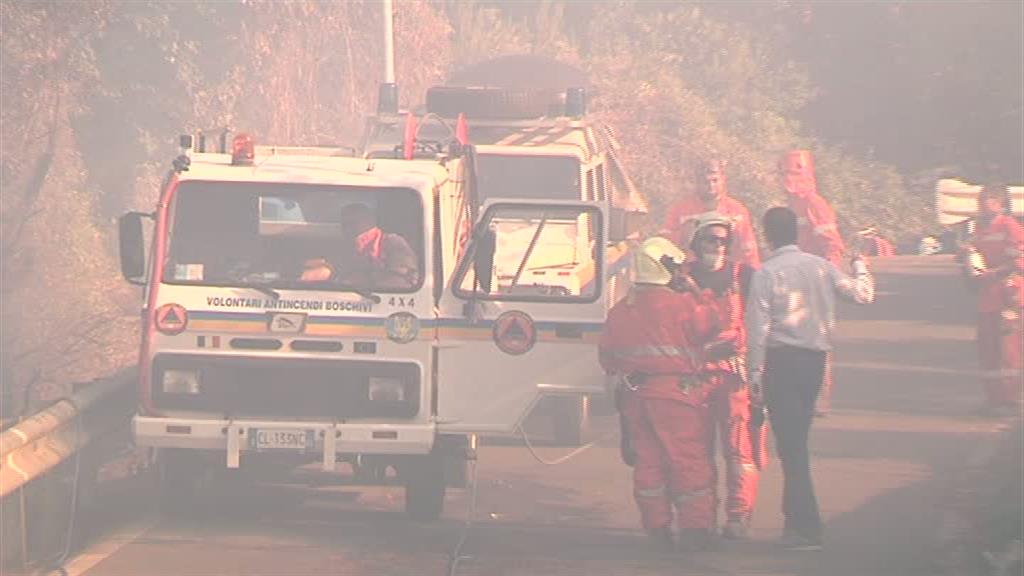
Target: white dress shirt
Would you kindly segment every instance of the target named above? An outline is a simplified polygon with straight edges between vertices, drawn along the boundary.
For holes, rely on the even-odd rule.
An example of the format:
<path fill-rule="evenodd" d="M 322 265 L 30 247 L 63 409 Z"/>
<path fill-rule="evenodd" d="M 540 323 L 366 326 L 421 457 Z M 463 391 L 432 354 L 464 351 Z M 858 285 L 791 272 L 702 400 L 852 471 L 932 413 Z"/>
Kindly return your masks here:
<path fill-rule="evenodd" d="M 812 350 L 827 351 L 832 349 L 831 338 L 835 323 L 835 302 L 837 294 L 852 301 L 863 304 L 872 302 L 874 297 L 874 282 L 866 267 L 861 266 L 854 277 L 847 276 L 826 259 L 801 251 L 796 245 L 787 245 L 772 251 L 753 276 L 745 312 L 745 324 L 748 336 L 747 365 L 752 377 L 759 380 L 763 369 L 766 348 L 786 345 Z"/>

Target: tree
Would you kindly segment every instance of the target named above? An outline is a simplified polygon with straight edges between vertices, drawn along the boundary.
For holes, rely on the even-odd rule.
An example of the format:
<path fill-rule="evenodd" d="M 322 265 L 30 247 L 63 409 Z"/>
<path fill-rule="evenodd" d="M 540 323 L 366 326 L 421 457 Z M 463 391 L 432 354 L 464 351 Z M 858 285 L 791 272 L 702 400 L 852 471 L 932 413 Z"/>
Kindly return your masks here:
<path fill-rule="evenodd" d="M 81 96 L 94 84 L 96 69 L 90 42 L 102 28 L 108 13 L 108 4 L 1 3 L 0 14 L 3 29 L 2 54 L 3 125 L 0 164 L 5 189 L 0 202 L 0 254 L 4 265 L 0 288 L 0 348 L 5 411 L 13 414 L 29 403 L 68 392 L 63 385 L 101 374 L 125 363 L 126 326 L 134 320 L 118 306 L 127 293 L 109 274 L 113 266 L 102 231 L 96 226 L 93 197 L 83 176 L 86 170 L 77 151 L 72 121 L 83 109 Z"/>

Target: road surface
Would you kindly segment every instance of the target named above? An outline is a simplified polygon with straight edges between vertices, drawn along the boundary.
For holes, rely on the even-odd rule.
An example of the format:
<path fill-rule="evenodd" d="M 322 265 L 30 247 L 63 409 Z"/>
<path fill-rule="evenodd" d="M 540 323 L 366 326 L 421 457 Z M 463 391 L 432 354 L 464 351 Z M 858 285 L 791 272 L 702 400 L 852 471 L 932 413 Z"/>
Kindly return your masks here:
<path fill-rule="evenodd" d="M 976 414 L 983 398 L 976 380 L 971 300 L 951 259 L 939 257 L 898 257 L 877 262 L 877 303 L 869 307 L 843 306 L 835 360 L 834 412 L 815 421 L 812 433 L 813 471 L 826 528 L 826 547 L 822 552 L 785 552 L 773 544 L 781 530 L 781 477 L 777 459 L 766 468 L 750 542 L 720 542 L 716 549 L 691 556 L 647 553 L 631 496 L 630 470 L 618 460 L 617 419 L 607 413 L 594 416 L 592 436 L 598 443 L 563 465 L 542 465 L 518 440 L 489 441 L 480 447 L 472 521 L 467 524 L 474 490 L 449 490 L 444 518 L 432 524 L 413 524 L 403 515 L 401 488 L 338 486 L 332 479 L 303 471 L 280 483 L 236 482 L 200 512 L 173 519 L 155 515 L 144 503 L 150 495 L 141 480 L 107 507 L 108 518 L 94 513 L 85 517 L 94 529 L 88 545 L 66 564 L 68 574 L 98 576 L 219 575 L 448 575 L 457 544 L 463 556 L 453 570 L 460 575 L 755 575 L 842 576 L 930 574 L 937 539 L 945 528 L 953 483 L 973 454 L 992 440 L 1001 423 Z M 543 426 L 531 427 L 538 455 L 553 460 L 569 449 L 546 445 Z"/>

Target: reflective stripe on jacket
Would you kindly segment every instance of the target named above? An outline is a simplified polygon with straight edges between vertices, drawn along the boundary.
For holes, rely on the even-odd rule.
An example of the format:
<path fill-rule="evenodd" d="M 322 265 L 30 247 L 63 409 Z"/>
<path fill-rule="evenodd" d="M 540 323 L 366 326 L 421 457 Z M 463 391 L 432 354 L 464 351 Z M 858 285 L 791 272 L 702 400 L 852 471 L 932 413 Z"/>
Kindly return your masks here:
<path fill-rule="evenodd" d="M 647 397 L 690 400 L 679 385 L 680 380 L 699 373 L 703 364 L 701 352 L 704 345 L 716 336 L 724 322 L 718 305 L 708 290 L 698 295 L 676 292 L 666 287 L 636 287 L 628 296 L 615 305 L 609 313 L 599 345 L 601 363 L 607 372 L 622 374 L 644 374 L 650 376 L 637 393 Z"/>

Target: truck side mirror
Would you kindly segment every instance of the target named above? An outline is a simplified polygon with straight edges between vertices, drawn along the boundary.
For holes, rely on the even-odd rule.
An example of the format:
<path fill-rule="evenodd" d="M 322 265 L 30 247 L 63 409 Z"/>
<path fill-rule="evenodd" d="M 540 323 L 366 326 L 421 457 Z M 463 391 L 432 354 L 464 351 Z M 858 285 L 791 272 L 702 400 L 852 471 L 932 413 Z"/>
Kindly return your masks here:
<path fill-rule="evenodd" d="M 143 284 L 145 272 L 144 240 L 142 218 L 150 215 L 137 212 L 129 212 L 119 218 L 119 253 L 122 273 L 126 280 L 134 284 Z"/>
<path fill-rule="evenodd" d="M 474 263 L 474 274 L 477 283 L 484 293 L 490 294 L 492 286 L 492 278 L 494 259 L 496 248 L 496 235 L 494 231 L 488 228 L 477 233 L 475 240 Z"/>

